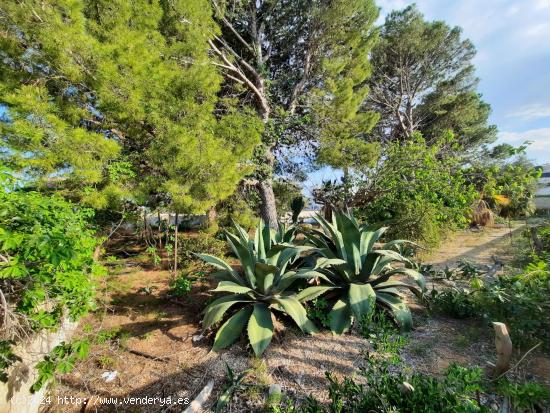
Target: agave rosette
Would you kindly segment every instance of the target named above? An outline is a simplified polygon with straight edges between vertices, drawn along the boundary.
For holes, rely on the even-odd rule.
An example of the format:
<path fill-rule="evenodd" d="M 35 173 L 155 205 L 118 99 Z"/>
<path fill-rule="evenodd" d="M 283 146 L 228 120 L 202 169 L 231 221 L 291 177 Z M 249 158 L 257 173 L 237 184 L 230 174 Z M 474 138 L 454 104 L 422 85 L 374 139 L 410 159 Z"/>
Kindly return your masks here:
<path fill-rule="evenodd" d="M 401 246 L 410 241 L 402 240 L 393 240 L 375 250 L 375 245 L 387 228 L 371 231 L 368 226 L 359 224 L 351 213 L 335 212 L 331 223 L 319 215 L 315 218 L 322 230 L 312 230 L 306 234 L 309 241 L 315 247 L 314 253 L 319 259 L 317 272 L 323 274 L 322 285 L 306 288 L 298 294 L 298 299 L 303 302 L 310 300 L 329 292 L 336 300 L 329 314 L 330 329 L 337 334 L 341 334 L 351 327 L 354 318 L 360 320 L 378 305 L 388 310 L 402 330 L 410 330 L 412 326 L 412 317 L 409 309 L 402 300 L 398 289 L 407 288 L 419 296 L 425 288 L 424 277 L 417 271 L 407 267 L 413 263 L 398 252 Z M 400 275 L 408 276 L 412 283 L 394 279 Z"/>
<path fill-rule="evenodd" d="M 241 334 L 245 326 L 251 346 L 257 356 L 261 355 L 271 341 L 273 333 L 273 325 L 272 314 L 273 310 L 287 314 L 304 333 L 312 333 L 316 331 L 315 325 L 307 318 L 306 311 L 290 287 L 298 280 L 323 276 L 313 268 L 291 268 L 302 252 L 312 247 L 296 246 L 287 242 L 294 238 L 295 228 L 274 231 L 261 220 L 252 240 L 241 226 L 235 225 L 236 233 L 226 232 L 227 241 L 235 256 L 240 262 L 241 269 L 237 270 L 221 259 L 210 255 L 198 254 L 205 262 L 220 270 L 211 275 L 220 282 L 214 291 L 228 293 L 209 304 L 205 310 L 203 321 L 203 328 L 208 329 L 222 321 L 229 310 L 238 307 L 236 311 L 220 326 L 216 334 L 213 347 L 214 351 L 230 346 Z"/>

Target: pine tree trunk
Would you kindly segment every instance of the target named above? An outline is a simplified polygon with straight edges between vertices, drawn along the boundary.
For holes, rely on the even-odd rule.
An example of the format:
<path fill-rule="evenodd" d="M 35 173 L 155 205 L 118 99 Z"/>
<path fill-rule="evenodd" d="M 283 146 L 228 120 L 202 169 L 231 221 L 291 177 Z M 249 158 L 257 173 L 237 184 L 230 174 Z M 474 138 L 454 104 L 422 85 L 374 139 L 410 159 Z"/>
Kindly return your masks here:
<path fill-rule="evenodd" d="M 278 226 L 277 215 L 275 199 L 273 188 L 271 180 L 265 180 L 258 183 L 258 188 L 260 196 L 262 201 L 260 207 L 260 214 L 261 218 L 273 228 L 277 230 Z"/>
<path fill-rule="evenodd" d="M 207 213 L 207 226 L 208 228 L 212 228 L 215 224 L 216 226 L 217 216 L 217 212 L 215 208 L 215 206 L 214 206 L 210 208 Z"/>

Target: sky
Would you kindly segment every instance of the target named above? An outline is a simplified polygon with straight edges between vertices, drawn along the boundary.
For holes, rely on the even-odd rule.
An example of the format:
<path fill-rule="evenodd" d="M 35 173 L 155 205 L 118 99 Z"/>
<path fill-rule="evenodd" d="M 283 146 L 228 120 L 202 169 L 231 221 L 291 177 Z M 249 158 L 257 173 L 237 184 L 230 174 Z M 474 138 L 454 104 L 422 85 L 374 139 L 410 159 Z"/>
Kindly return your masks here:
<path fill-rule="evenodd" d="M 443 20 L 452 26 L 460 26 L 463 30 L 463 36 L 470 39 L 476 47 L 478 53 L 474 59 L 477 75 L 480 79 L 478 90 L 492 107 L 490 122 L 498 126 L 499 136 L 497 143 L 509 143 L 516 146 L 527 140 L 532 142 L 527 151 L 527 156 L 537 164 L 550 163 L 550 0 L 376 0 L 381 10 L 381 16 L 378 23 L 382 24 L 385 16 L 392 10 L 401 9 L 414 2 L 427 20 Z M 306 185 L 306 191 L 317 185 L 323 180 L 336 178 L 340 173 L 325 168 L 311 175 Z"/>

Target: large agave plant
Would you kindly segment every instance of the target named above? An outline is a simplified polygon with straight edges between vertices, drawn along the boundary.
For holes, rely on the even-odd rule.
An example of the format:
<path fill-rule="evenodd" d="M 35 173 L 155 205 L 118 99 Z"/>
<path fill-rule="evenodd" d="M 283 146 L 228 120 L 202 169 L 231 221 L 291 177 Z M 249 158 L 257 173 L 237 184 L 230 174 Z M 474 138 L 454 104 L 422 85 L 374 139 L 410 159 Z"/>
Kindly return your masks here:
<path fill-rule="evenodd" d="M 316 270 L 322 274 L 322 285 L 305 289 L 297 297 L 302 301 L 307 301 L 330 291 L 330 295 L 335 295 L 336 301 L 329 314 L 330 328 L 335 334 L 341 334 L 351 326 L 354 317 L 359 320 L 379 305 L 389 310 L 402 330 L 412 329 L 412 319 L 410 311 L 400 298 L 398 288 L 402 287 L 407 288 L 419 295 L 425 287 L 424 278 L 420 273 L 405 266 L 411 262 L 399 253 L 400 246 L 410 241 L 400 240 L 390 241 L 378 249 L 373 248 L 387 228 L 370 231 L 367 226 L 359 224 L 351 213 L 335 212 L 331 223 L 320 216 L 315 218 L 323 230 L 313 230 L 307 234 L 308 241 L 315 246 L 314 254 L 321 258 L 328 266 Z M 399 274 L 406 275 L 413 279 L 416 285 L 393 279 Z"/>
<path fill-rule="evenodd" d="M 197 254 L 201 259 L 219 269 L 212 276 L 220 282 L 214 291 L 229 293 L 213 302 L 204 310 L 203 327 L 207 329 L 222 321 L 226 313 L 234 307 L 239 307 L 217 331 L 213 347 L 214 351 L 230 346 L 241 334 L 246 325 L 250 345 L 257 356 L 261 355 L 271 341 L 273 333 L 272 311 L 287 313 L 304 333 L 312 333 L 316 331 L 314 324 L 307 318 L 306 311 L 290 287 L 296 280 L 316 277 L 321 274 L 310 268 L 291 270 L 290 266 L 299 258 L 301 252 L 312 248 L 295 246 L 288 243 L 294 236 L 294 229 L 275 231 L 261 221 L 252 240 L 241 226 L 235 225 L 236 233 L 226 232 L 227 241 L 231 249 L 241 264 L 241 269 L 237 271 L 222 259 L 207 254 Z"/>

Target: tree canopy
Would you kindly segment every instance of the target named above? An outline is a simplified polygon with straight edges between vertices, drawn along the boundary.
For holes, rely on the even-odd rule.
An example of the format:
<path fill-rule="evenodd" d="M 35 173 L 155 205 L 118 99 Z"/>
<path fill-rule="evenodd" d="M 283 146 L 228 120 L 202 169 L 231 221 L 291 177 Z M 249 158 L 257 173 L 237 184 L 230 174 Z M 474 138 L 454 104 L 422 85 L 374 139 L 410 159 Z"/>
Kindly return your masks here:
<path fill-rule="evenodd" d="M 97 208 L 104 208 L 121 198 L 132 199 L 145 206 L 162 197 L 178 211 L 200 212 L 231 194 L 239 181 L 248 170 L 247 164 L 262 127 L 244 106 L 241 110 L 218 96 L 222 79 L 214 66 L 210 64 L 208 40 L 219 33 L 207 0 L 179 1 L 175 2 L 135 0 L 130 1 L 62 0 L 47 3 L 30 1 L 5 1 L 1 7 L 3 63 L 0 70 L 3 104 L 7 106 L 7 120 L 2 123 L 3 157 L 9 164 L 44 183 L 60 187 L 72 198 L 81 200 Z"/>
<path fill-rule="evenodd" d="M 381 29 L 380 41 L 374 49 L 372 55 L 373 74 L 370 79 L 371 91 L 367 100 L 367 107 L 380 113 L 381 117 L 371 139 L 386 141 L 409 139 L 415 131 L 420 131 L 428 141 L 437 139 L 447 130 L 451 130 L 465 149 L 496 140 L 496 127 L 488 124 L 490 108 L 476 91 L 478 80 L 475 76 L 472 60 L 476 53 L 474 45 L 468 40 L 463 38 L 460 27 L 451 27 L 442 21 L 427 22 L 414 4 L 402 10 L 389 13 Z"/>
<path fill-rule="evenodd" d="M 222 31 L 221 36 L 213 38 L 211 45 L 219 59 L 218 65 L 225 70 L 228 87 L 226 95 L 237 96 L 242 102 L 253 102 L 259 116 L 266 124 L 261 147 L 256 153 L 257 167 L 252 180 L 257 185 L 262 201 L 262 217 L 272 225 L 276 225 L 276 210 L 271 177 L 279 159 L 294 148 L 309 145 L 309 149 L 318 148 L 319 140 L 335 142 L 349 149 L 356 149 L 349 139 L 356 139 L 372 126 L 376 118 L 373 113 L 359 111 L 360 104 L 369 89 L 361 85 L 371 72 L 367 57 L 374 41 L 373 25 L 378 13 L 372 0 L 304 1 L 289 1 L 254 0 L 238 2 L 213 2 Z M 371 147 L 361 146 L 361 152 L 370 153 Z M 308 157 L 307 151 L 302 150 L 298 157 Z M 326 106 L 321 110 L 320 102 Z M 351 125 L 355 129 L 346 131 Z M 359 147 L 362 143 L 353 141 Z"/>

